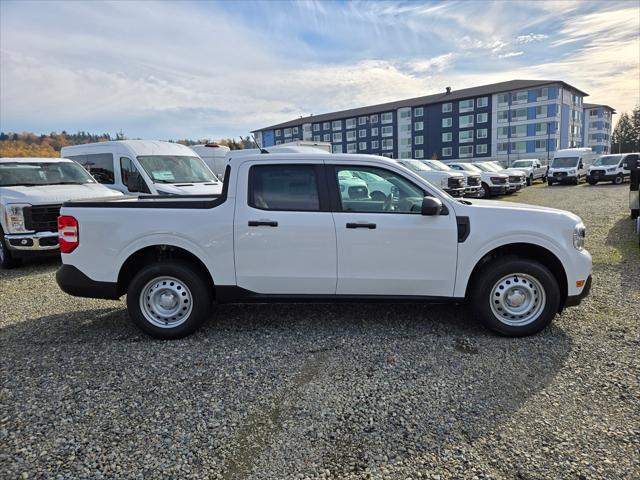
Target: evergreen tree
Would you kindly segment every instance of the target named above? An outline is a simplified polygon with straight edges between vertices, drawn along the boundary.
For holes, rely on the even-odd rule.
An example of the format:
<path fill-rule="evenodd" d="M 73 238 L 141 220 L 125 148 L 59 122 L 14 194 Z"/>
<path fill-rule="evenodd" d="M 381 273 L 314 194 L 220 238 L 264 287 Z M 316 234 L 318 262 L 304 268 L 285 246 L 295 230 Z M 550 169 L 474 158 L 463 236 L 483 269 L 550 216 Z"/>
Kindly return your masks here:
<path fill-rule="evenodd" d="M 634 126 L 632 120 L 627 113 L 623 113 L 620 117 L 612 135 L 612 153 L 626 153 L 634 151 L 634 143 L 637 143 L 637 138 L 634 142 Z"/>

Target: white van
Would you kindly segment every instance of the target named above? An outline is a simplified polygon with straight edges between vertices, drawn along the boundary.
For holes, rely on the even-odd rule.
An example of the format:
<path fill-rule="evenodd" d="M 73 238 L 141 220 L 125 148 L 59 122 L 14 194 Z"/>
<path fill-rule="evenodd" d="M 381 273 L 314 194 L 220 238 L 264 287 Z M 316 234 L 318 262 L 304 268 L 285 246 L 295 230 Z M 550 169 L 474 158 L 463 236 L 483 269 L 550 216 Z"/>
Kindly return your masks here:
<path fill-rule="evenodd" d="M 188 147 L 201 157 L 207 165 L 216 175 L 220 180 L 224 180 L 224 173 L 226 165 L 225 155 L 231 150 L 228 147 L 214 143 L 206 143 L 208 144 L 196 145 Z"/>
<path fill-rule="evenodd" d="M 595 162 L 590 166 L 587 179 L 590 185 L 595 185 L 600 181 L 610 181 L 617 185 L 622 184 L 624 180 L 630 177 L 630 170 L 625 168 L 627 160 L 634 158 L 637 160 L 640 159 L 640 154 L 636 153 L 629 153 L 627 154 L 615 154 L 603 155 L 597 158 Z"/>
<path fill-rule="evenodd" d="M 114 190 L 129 194 L 174 195 L 219 195 L 222 190 L 222 184 L 200 157 L 185 145 L 161 141 L 137 140 L 122 140 L 63 147 L 60 154 L 77 162 L 90 172 L 98 182 Z"/>
<path fill-rule="evenodd" d="M 577 185 L 582 180 L 587 179 L 589 168 L 598 155 L 589 148 L 571 148 L 557 151 L 549 167 L 547 178 L 549 187 L 555 183 L 569 183 Z"/>

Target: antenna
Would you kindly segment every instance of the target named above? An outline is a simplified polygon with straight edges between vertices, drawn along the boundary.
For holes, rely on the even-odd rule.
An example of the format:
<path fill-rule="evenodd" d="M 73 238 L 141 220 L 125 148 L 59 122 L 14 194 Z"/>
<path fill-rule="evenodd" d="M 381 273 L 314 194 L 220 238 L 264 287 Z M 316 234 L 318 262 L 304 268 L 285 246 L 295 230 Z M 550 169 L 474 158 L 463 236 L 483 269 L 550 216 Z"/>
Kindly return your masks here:
<path fill-rule="evenodd" d="M 259 149 L 261 154 L 268 154 L 269 152 L 265 149 L 260 146 L 257 142 L 255 136 L 255 134 L 253 134 L 252 133 L 251 138 L 258 149 Z"/>

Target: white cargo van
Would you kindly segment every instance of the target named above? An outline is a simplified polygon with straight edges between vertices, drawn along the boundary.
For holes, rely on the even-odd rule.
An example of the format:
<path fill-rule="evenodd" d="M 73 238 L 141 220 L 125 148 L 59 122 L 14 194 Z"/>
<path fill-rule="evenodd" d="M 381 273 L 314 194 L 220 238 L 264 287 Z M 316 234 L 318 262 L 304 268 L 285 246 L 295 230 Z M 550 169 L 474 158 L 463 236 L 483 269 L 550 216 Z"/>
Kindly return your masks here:
<path fill-rule="evenodd" d="M 640 154 L 636 153 L 629 153 L 627 154 L 612 154 L 599 156 L 596 160 L 589 168 L 587 180 L 590 185 L 595 185 L 600 181 L 610 181 L 617 185 L 622 184 L 624 180 L 630 177 L 630 170 L 626 169 L 627 161 L 633 158 L 640 159 Z"/>
<path fill-rule="evenodd" d="M 549 187 L 555 183 L 569 183 L 577 185 L 582 180 L 587 179 L 589 166 L 592 164 L 598 155 L 589 148 L 571 148 L 557 151 L 549 167 L 547 178 Z"/>
<path fill-rule="evenodd" d="M 98 182 L 114 190 L 129 194 L 174 195 L 216 195 L 221 193 L 222 184 L 199 156 L 186 146 L 170 142 L 142 140 L 122 140 L 63 147 L 61 151 L 62 156 L 73 160 L 85 167 Z"/>
<path fill-rule="evenodd" d="M 196 145 L 188 147 L 202 158 L 207 165 L 219 179 L 223 181 L 226 164 L 225 156 L 230 150 L 228 147 L 214 143 L 206 143 L 208 144 Z"/>

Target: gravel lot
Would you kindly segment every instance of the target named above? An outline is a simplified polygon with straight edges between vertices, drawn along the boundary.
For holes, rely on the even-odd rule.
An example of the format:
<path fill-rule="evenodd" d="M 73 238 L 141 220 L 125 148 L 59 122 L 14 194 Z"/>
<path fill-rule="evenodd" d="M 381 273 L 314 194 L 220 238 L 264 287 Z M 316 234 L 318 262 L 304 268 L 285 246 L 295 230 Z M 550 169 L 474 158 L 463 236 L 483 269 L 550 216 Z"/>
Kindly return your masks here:
<path fill-rule="evenodd" d="M 543 334 L 523 339 L 505 339 L 489 333 L 470 321 L 463 308 L 451 306 L 383 305 L 259 305 L 219 307 L 215 318 L 198 334 L 184 340 L 160 343 L 141 334 L 127 322 L 124 302 L 77 299 L 61 293 L 54 282 L 55 260 L 0 273 L 0 477 L 9 478 L 321 478 L 620 479 L 640 478 L 640 250 L 634 245 L 628 211 L 628 186 L 564 187 L 537 184 L 509 200 L 561 207 L 581 215 L 587 227 L 587 247 L 594 256 L 594 284 L 591 296 L 579 307 L 567 310 Z"/>

